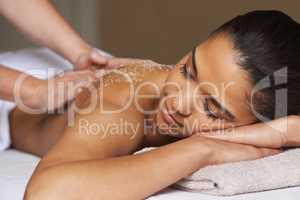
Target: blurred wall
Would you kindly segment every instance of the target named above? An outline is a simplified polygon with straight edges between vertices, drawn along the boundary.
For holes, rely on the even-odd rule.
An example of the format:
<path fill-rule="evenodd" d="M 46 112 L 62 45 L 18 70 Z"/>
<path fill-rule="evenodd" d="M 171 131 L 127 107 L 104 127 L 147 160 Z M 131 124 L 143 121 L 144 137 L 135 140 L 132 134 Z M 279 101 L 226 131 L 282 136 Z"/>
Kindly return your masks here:
<path fill-rule="evenodd" d="M 75 28 L 84 38 L 92 44 L 97 46 L 99 43 L 99 39 L 100 37 L 98 31 L 99 30 L 98 25 L 99 23 L 97 22 L 99 18 L 98 15 L 98 0 L 51 0 L 60 12 Z M 24 36 L 19 33 L 0 15 L 0 51 L 15 50 L 15 49 L 26 48 L 34 46 L 34 44 L 27 40 Z"/>
<path fill-rule="evenodd" d="M 254 0 L 250 1 L 236 0 L 219 1 L 215 0 L 204 1 L 196 0 L 88 0 L 51 0 L 66 18 L 84 38 L 92 44 L 110 52 L 117 56 L 128 57 L 149 58 L 162 63 L 174 63 L 194 46 L 206 38 L 210 32 L 228 20 L 240 14 L 259 9 L 273 9 L 282 10 L 300 22 L 300 2 L 295 0 L 287 0 L 283 1 L 275 0 Z M 4 19 L 0 17 L 0 51 L 12 50 L 27 47 L 34 45 L 14 30 Z"/>
<path fill-rule="evenodd" d="M 100 18 L 101 46 L 105 49 L 119 56 L 150 58 L 163 63 L 174 63 L 195 45 L 206 38 L 209 32 L 235 16 L 241 14 L 254 10 L 268 9 L 277 9 L 285 12 L 300 22 L 300 2 L 289 0 L 282 1 L 276 0 L 253 0 L 249 1 L 235 0 L 220 1 L 214 0 L 205 1 L 195 0 L 188 0 L 184 1 L 176 0 L 132 0 L 128 1 L 120 0 L 100 0 L 99 8 L 101 17 Z"/>

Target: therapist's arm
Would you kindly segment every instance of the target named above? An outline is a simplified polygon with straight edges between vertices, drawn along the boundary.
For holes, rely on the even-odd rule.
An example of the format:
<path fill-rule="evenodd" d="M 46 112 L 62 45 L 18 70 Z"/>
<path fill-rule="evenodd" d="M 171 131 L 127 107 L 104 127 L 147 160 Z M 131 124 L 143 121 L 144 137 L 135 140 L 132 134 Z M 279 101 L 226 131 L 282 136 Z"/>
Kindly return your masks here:
<path fill-rule="evenodd" d="M 7 67 L 0 64 L 0 98 L 9 101 L 15 101 L 19 105 L 23 105 L 32 109 L 37 109 L 43 111 L 51 110 L 48 108 L 54 109 L 58 108 L 62 106 L 68 101 L 72 99 L 76 96 L 76 90 L 74 88 L 84 87 L 90 84 L 96 80 L 95 73 L 89 70 L 85 70 L 66 72 L 58 76 L 51 78 L 48 80 L 42 80 L 16 70 Z M 63 99 L 61 94 L 69 94 L 63 96 Z M 50 88 L 53 92 L 49 92 Z M 52 99 L 51 104 L 49 99 Z"/>
<path fill-rule="evenodd" d="M 67 59 L 76 66 L 81 69 L 93 64 L 106 66 L 107 60 L 98 53 L 94 51 L 64 19 L 51 4 L 48 0 L 0 0 L 0 13 L 5 17 L 23 33 L 32 40 L 37 43 L 47 47 L 58 53 Z"/>

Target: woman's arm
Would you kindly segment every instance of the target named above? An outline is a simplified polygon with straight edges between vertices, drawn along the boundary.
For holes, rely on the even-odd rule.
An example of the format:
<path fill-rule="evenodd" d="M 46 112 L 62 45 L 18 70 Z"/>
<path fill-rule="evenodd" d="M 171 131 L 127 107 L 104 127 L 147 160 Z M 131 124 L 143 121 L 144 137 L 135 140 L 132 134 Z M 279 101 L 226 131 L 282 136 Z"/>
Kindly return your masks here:
<path fill-rule="evenodd" d="M 51 151 L 43 158 L 39 166 L 30 181 L 26 191 L 25 199 L 30 200 L 51 199 L 62 200 L 85 199 L 112 199 L 116 200 L 121 199 L 143 199 L 174 183 L 180 179 L 187 176 L 200 168 L 210 164 L 214 164 L 259 158 L 263 156 L 271 155 L 279 151 L 237 144 L 233 144 L 199 137 L 191 137 L 161 147 L 153 151 L 140 154 L 141 155 L 127 155 L 139 149 L 144 139 L 142 130 L 140 133 L 130 132 L 117 134 L 110 131 L 116 131 L 114 124 L 121 119 L 126 120 L 126 124 L 136 125 L 139 119 L 138 114 L 134 115 L 134 109 L 129 109 L 127 112 L 119 114 L 100 114 L 96 111 L 92 113 L 77 118 L 75 127 L 67 129 L 64 135 Z M 105 109 L 112 110 L 120 107 L 111 105 L 112 106 L 105 106 Z M 97 129 L 97 124 L 102 125 Z M 93 129 L 88 128 L 89 124 Z M 99 133 L 92 130 L 99 130 Z"/>
<path fill-rule="evenodd" d="M 221 130 L 210 132 L 202 133 L 204 132 L 198 134 L 207 137 L 212 138 L 238 143 L 258 146 L 260 147 L 277 148 L 294 146 L 295 147 L 300 146 L 300 117 L 295 115 L 291 115 L 291 116 L 279 118 L 272 121 L 245 126 L 239 127 L 232 129 Z"/>
<path fill-rule="evenodd" d="M 210 140 L 204 140 L 201 138 L 189 138 L 165 146 L 152 151 L 137 155 L 119 157 L 101 160 L 80 161 L 65 163 L 51 167 L 39 173 L 38 177 L 30 184 L 25 196 L 25 200 L 42 200 L 53 199 L 60 200 L 87 199 L 91 200 L 95 199 L 112 199 L 116 200 L 123 199 L 144 199 L 153 194 L 187 176 L 202 167 L 212 164 L 223 162 L 235 161 L 239 160 L 254 159 L 278 152 L 274 150 L 261 149 L 240 145 L 234 145 L 223 143 L 215 144 Z M 210 145 L 220 149 L 215 152 Z M 220 153 L 221 149 L 228 152 Z"/>
<path fill-rule="evenodd" d="M 60 54 L 74 64 L 77 63 L 81 64 L 82 61 L 79 62 L 79 58 L 87 54 L 90 59 L 94 64 L 105 65 L 107 61 L 105 58 L 95 52 L 91 56 L 92 49 L 64 19 L 49 2 L 48 0 L 0 0 L 0 13 L 4 16 L 22 32 L 32 40 L 51 49 Z"/>
<path fill-rule="evenodd" d="M 187 139 L 177 143 L 171 144 L 156 150 L 139 155 L 131 156 L 126 156 L 101 160 L 80 161 L 61 164 L 47 169 L 39 173 L 38 177 L 30 184 L 25 197 L 26 200 L 30 200 L 41 199 L 45 200 L 50 199 L 62 200 L 75 199 L 112 199 L 116 200 L 121 199 L 143 199 L 175 182 L 181 178 L 188 175 L 199 168 L 207 164 L 210 153 L 205 147 L 199 147 L 200 143 L 195 140 Z"/>

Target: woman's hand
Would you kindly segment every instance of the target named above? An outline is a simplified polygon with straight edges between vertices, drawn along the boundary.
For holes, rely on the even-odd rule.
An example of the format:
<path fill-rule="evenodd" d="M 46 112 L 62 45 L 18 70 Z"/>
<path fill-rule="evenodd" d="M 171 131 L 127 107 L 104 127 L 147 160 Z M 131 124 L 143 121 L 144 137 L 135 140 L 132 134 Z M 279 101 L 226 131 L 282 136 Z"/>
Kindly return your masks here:
<path fill-rule="evenodd" d="M 285 117 L 277 119 L 264 123 L 259 123 L 251 125 L 243 126 L 231 129 L 220 130 L 209 132 L 203 133 L 197 133 L 205 137 L 218 139 L 236 143 L 246 144 L 253 145 L 259 147 L 278 148 L 290 146 L 300 146 L 300 116 L 293 115 L 291 116 Z"/>
<path fill-rule="evenodd" d="M 211 153 L 207 163 L 208 165 L 223 164 L 221 163 L 235 162 L 247 160 L 251 160 L 258 159 L 264 157 L 273 155 L 279 153 L 280 151 L 276 149 L 266 148 L 260 148 L 248 145 L 238 144 L 215 139 L 204 138 L 204 137 L 196 135 L 193 135 L 194 139 L 200 140 L 202 144 L 208 148 Z"/>

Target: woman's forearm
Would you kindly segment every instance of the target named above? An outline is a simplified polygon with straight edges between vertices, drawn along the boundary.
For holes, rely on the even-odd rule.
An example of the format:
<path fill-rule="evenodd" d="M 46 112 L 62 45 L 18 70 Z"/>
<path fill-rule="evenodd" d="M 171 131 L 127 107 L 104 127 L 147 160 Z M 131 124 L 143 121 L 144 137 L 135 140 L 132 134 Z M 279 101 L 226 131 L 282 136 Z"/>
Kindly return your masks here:
<path fill-rule="evenodd" d="M 299 135 L 300 127 L 300 116 L 291 115 L 285 117 L 279 118 L 271 121 L 258 123 L 252 125 L 242 126 L 234 129 L 220 130 L 212 132 L 206 133 L 198 133 L 201 135 L 211 138 L 223 140 L 236 143 L 252 145 L 260 147 L 277 148 L 294 146 L 295 147 L 300 147 L 300 133 Z"/>
<path fill-rule="evenodd" d="M 0 0 L 0 13 L 4 16 L 21 31 L 31 39 L 36 42 L 42 45 L 46 46 L 60 54 L 66 58 L 73 63 L 77 60 L 79 56 L 86 53 L 90 51 L 90 48 L 55 9 L 49 2 L 48 0 Z"/>
<path fill-rule="evenodd" d="M 198 169 L 207 165 L 211 153 L 206 145 L 196 138 L 189 138 L 173 143 L 152 151 L 138 155 L 126 156 L 104 160 L 80 161 L 63 164 L 38 172 L 31 181 L 27 190 L 25 199 L 29 200 L 34 199 L 83 199 L 143 199 L 174 183 L 180 179 L 187 176 Z M 43 184 L 45 187 L 38 187 Z"/>

